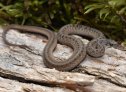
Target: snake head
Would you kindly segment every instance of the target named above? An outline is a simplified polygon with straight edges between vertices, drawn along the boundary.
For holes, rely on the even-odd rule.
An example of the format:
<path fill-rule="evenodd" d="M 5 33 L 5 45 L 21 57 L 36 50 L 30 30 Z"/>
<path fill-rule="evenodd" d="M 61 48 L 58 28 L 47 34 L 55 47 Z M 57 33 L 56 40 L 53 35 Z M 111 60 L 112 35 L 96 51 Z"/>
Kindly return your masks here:
<path fill-rule="evenodd" d="M 123 46 L 117 43 L 116 41 L 112 40 L 108 40 L 111 47 L 112 47 L 119 50 L 126 51 L 126 48 Z"/>
<path fill-rule="evenodd" d="M 111 46 L 117 45 L 119 44 L 115 41 L 110 39 L 107 39 L 108 44 Z"/>
<path fill-rule="evenodd" d="M 98 39 L 98 43 L 104 46 L 111 47 L 116 46 L 114 45 L 118 45 L 119 44 L 115 41 L 110 39 L 106 39 L 105 38 L 101 39 Z"/>

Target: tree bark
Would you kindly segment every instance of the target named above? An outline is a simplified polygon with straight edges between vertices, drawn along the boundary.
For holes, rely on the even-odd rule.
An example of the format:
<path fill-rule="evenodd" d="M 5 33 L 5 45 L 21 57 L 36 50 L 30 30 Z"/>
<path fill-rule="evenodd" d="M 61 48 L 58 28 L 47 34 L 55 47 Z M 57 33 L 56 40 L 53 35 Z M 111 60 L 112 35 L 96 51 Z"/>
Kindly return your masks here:
<path fill-rule="evenodd" d="M 18 91 L 25 92 L 126 92 L 126 53 L 125 51 L 121 51 L 117 49 L 111 48 L 106 48 L 106 51 L 104 56 L 100 58 L 93 58 L 89 56 L 86 57 L 86 58 L 77 68 L 70 72 L 63 72 L 52 69 L 46 68 L 46 67 L 43 63 L 43 55 L 42 53 L 45 46 L 47 42 L 47 39 L 43 36 L 35 34 L 26 33 L 22 33 L 12 30 L 9 31 L 7 35 L 7 40 L 11 43 L 13 43 L 19 45 L 25 45 L 29 48 L 22 48 L 18 46 L 10 46 L 4 43 L 2 37 L 2 33 L 3 31 L 1 27 L 0 32 L 0 82 L 1 86 L 0 87 L 0 92 L 20 92 Z M 55 48 L 54 54 L 55 58 L 60 59 L 67 59 L 71 56 L 73 51 L 70 47 L 63 45 L 58 44 L 56 50 Z M 86 44 L 88 41 L 79 37 Z"/>

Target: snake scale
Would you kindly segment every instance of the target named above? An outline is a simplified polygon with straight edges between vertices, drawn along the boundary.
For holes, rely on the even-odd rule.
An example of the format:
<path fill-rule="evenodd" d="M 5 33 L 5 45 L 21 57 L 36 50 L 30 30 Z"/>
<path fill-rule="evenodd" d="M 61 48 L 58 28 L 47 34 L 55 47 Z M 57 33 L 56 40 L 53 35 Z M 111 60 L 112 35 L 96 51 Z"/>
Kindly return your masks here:
<path fill-rule="evenodd" d="M 91 56 L 94 57 L 99 57 L 103 56 L 105 51 L 105 46 L 103 45 L 110 44 L 111 44 L 112 41 L 107 41 L 103 33 L 96 29 L 92 28 L 91 28 L 87 26 L 76 24 L 68 24 L 62 27 L 61 28 L 57 34 L 57 35 L 50 30 L 45 28 L 32 26 L 27 26 L 17 25 L 11 24 L 13 25 L 6 26 L 4 29 L 3 35 L 2 36 L 5 43 L 9 45 L 14 45 L 16 44 L 9 43 L 6 38 L 6 35 L 9 30 L 12 29 L 18 30 L 24 32 L 39 33 L 39 34 L 47 36 L 48 40 L 48 41 L 45 47 L 43 52 L 43 56 L 44 60 L 43 60 L 45 65 L 50 68 L 54 68 L 58 70 L 64 71 L 68 71 L 74 68 L 80 64 L 85 58 L 86 57 L 86 53 Z M 65 45 L 69 46 L 73 49 L 73 53 L 68 59 L 61 62 L 57 61 L 53 55 L 53 52 L 57 44 L 57 42 L 58 42 Z M 85 37 L 86 37 L 91 40 L 90 41 L 87 45 L 86 47 L 80 39 L 73 36 L 71 35 L 79 35 Z M 21 46 L 23 45 L 19 45 L 17 46 Z M 104 44 L 101 44 L 102 43 Z"/>

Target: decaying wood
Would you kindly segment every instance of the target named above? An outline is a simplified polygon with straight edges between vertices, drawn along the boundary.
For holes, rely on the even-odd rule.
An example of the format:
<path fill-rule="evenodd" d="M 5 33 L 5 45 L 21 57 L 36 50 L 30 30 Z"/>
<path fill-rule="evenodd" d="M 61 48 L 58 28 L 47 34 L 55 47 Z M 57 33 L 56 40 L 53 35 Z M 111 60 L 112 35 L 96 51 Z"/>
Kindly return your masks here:
<path fill-rule="evenodd" d="M 112 48 L 108 48 L 106 49 L 106 53 L 103 57 L 99 58 L 94 58 L 87 56 L 87 58 L 82 62 L 80 66 L 79 66 L 71 72 L 64 72 L 58 71 L 54 69 L 49 69 L 44 66 L 43 62 L 42 53 L 47 41 L 45 37 L 38 35 L 31 34 L 27 33 L 20 33 L 16 31 L 11 30 L 7 35 L 7 40 L 12 43 L 20 45 L 25 45 L 29 47 L 27 48 L 21 48 L 17 46 L 9 46 L 5 44 L 4 43 L 1 36 L 2 36 L 2 28 L 0 31 L 0 73 L 1 79 L 0 84 L 5 83 L 5 85 L 0 86 L 0 92 L 13 92 L 10 90 L 14 90 L 16 91 L 18 90 L 22 92 L 76 92 L 74 91 L 82 92 L 126 92 L 126 51 L 122 51 Z M 64 45 L 62 45 L 58 44 L 57 47 L 54 52 L 54 56 L 58 59 L 65 59 L 69 58 L 72 54 L 72 49 Z M 14 88 L 16 85 L 19 89 Z M 84 40 L 84 43 L 88 42 Z M 6 87 L 9 85 L 10 88 Z M 7 84 L 10 83 L 11 85 Z M 87 91 L 84 90 L 89 90 Z"/>
<path fill-rule="evenodd" d="M 0 77 L 0 84 L 3 84 L 1 85 L 0 86 L 0 92 L 75 92 L 73 91 L 68 89 L 57 87 L 54 88 L 52 87 L 43 86 L 37 85 L 33 83 L 29 84 L 30 83 L 23 83 L 16 81 L 8 79 L 5 79 Z"/>

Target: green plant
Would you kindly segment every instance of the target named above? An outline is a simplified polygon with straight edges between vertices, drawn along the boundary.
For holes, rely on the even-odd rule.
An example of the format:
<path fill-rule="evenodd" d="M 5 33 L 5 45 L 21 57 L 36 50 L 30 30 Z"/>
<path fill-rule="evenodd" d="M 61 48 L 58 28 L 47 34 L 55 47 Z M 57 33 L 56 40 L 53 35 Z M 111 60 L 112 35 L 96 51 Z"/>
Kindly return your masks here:
<path fill-rule="evenodd" d="M 126 36 L 126 31 L 124 31 L 126 28 L 126 0 L 14 0 L 0 0 L 0 24 L 2 25 L 13 24 L 30 25 L 41 26 L 49 28 L 55 31 L 56 31 L 62 26 L 69 23 L 78 23 L 94 27 L 104 32 L 107 37 L 115 39 L 119 41 L 124 41 Z"/>
<path fill-rule="evenodd" d="M 54 26 L 55 27 L 59 27 L 68 23 L 76 23 L 79 21 L 76 19 L 79 15 L 79 10 L 78 12 L 77 8 L 78 10 L 81 5 L 82 7 L 81 2 L 83 1 L 79 0 L 75 1 L 59 0 L 17 0 L 12 2 L 12 0 L 1 0 L 0 3 L 0 18 L 1 24 L 15 23 L 20 24 L 36 25 L 39 26 L 50 27 L 54 29 L 55 30 Z M 80 5 L 79 8 L 76 4 Z M 75 18 L 73 17 L 77 17 Z"/>
<path fill-rule="evenodd" d="M 83 14 L 87 14 L 93 12 L 94 12 L 98 15 L 95 16 L 95 20 L 100 19 L 98 20 L 96 25 L 100 28 L 100 27 L 102 28 L 106 27 L 105 29 L 109 28 L 108 29 L 110 30 L 111 29 L 112 36 L 118 39 L 121 39 L 119 38 L 124 39 L 125 39 L 126 34 L 125 34 L 123 30 L 126 28 L 126 18 L 125 20 L 126 12 L 126 0 L 93 0 L 93 2 L 85 7 L 84 10 L 85 8 L 85 13 Z M 118 38 L 117 37 L 118 34 Z"/>

